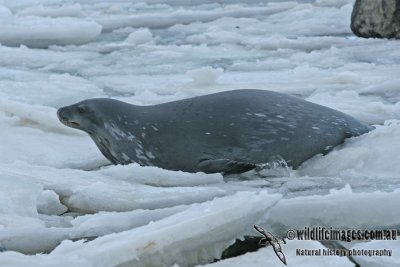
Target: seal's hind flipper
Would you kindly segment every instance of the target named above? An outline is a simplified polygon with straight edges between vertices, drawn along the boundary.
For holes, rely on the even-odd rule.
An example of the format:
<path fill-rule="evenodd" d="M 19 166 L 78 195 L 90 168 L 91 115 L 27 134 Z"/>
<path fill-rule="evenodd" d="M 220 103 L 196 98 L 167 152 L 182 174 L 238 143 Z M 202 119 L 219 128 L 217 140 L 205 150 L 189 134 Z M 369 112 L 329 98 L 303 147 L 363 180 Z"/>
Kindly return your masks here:
<path fill-rule="evenodd" d="M 214 173 L 221 172 L 225 174 L 241 173 L 246 172 L 255 168 L 256 168 L 256 165 L 251 163 L 241 162 L 231 160 L 227 159 L 201 159 L 198 165 L 199 170 L 206 173 Z"/>

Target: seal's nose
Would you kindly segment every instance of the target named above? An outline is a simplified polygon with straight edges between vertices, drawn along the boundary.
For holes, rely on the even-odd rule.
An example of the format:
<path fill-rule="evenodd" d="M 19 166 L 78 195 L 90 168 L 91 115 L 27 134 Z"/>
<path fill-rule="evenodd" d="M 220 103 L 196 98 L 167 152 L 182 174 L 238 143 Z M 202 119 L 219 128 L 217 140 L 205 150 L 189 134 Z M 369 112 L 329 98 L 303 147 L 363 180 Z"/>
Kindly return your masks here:
<path fill-rule="evenodd" d="M 61 122 L 66 121 L 67 121 L 67 117 L 64 115 L 63 108 L 61 108 L 57 110 L 57 116 L 58 118 Z"/>

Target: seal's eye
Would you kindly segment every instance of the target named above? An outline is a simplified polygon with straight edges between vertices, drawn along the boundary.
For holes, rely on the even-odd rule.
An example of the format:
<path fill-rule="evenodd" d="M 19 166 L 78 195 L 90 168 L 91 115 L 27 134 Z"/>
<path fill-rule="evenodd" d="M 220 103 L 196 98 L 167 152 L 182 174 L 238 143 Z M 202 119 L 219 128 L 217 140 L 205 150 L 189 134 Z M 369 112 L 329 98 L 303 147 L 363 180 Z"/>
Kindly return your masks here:
<path fill-rule="evenodd" d="M 80 114 L 84 113 L 85 111 L 84 107 L 80 106 L 78 106 L 77 109 Z"/>

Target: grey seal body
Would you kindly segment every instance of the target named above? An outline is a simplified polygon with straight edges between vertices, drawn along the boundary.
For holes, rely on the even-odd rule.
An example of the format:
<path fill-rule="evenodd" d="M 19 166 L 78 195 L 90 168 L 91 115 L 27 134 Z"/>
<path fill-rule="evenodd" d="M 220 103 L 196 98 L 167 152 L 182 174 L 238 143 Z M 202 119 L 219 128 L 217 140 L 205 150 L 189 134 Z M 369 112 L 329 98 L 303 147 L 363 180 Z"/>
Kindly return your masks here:
<path fill-rule="evenodd" d="M 91 99 L 58 109 L 58 116 L 61 122 L 71 127 L 81 129 L 89 134 L 105 157 L 115 164 L 128 164 L 134 162 L 144 166 L 155 166 L 166 169 L 193 172 L 202 171 L 208 173 L 218 172 L 231 173 L 238 173 L 250 170 L 260 164 L 267 163 L 274 157 L 280 156 L 291 166 L 295 168 L 308 159 L 319 153 L 326 153 L 335 146 L 342 143 L 345 138 L 360 135 L 369 131 L 373 128 L 341 112 L 280 93 L 263 90 L 253 90 L 247 89 L 229 91 L 207 95 L 151 106 L 137 106 L 111 99 Z"/>

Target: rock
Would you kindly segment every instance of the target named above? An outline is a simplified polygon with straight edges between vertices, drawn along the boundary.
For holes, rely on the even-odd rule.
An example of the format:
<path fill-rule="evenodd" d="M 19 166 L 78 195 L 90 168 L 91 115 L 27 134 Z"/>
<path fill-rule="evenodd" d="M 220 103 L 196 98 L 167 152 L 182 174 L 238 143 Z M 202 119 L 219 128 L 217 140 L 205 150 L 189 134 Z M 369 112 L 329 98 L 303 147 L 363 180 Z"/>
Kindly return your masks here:
<path fill-rule="evenodd" d="M 351 20 L 351 30 L 358 36 L 368 38 L 400 38 L 400 0 L 356 0 L 353 10 Z"/>

